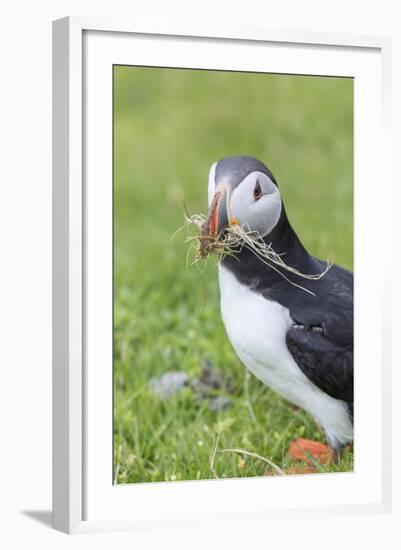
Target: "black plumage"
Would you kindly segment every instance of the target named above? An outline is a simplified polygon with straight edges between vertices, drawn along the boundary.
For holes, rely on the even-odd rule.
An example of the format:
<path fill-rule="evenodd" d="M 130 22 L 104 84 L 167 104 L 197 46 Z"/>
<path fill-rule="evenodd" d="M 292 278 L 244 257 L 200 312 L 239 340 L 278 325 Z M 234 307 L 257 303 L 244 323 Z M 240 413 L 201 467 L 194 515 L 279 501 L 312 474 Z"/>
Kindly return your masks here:
<path fill-rule="evenodd" d="M 305 279 L 276 266 L 270 268 L 249 250 L 244 248 L 233 257 L 227 256 L 222 261 L 223 265 L 232 271 L 239 281 L 269 300 L 276 301 L 288 309 L 293 323 L 286 335 L 286 344 L 295 361 L 307 377 L 318 387 L 333 398 L 345 401 L 352 416 L 353 406 L 353 273 L 335 264 L 318 280 Z M 286 264 L 305 274 L 318 274 L 324 272 L 327 263 L 311 256 L 303 246 L 289 222 L 283 205 L 280 218 L 276 226 L 263 240 L 271 245 L 276 253 L 283 254 L 282 258 Z M 226 177 L 233 173 L 237 186 L 245 176 L 247 171 L 264 171 L 277 184 L 269 171 L 262 163 L 252 164 L 252 158 L 245 163 L 240 161 L 243 170 L 230 170 L 229 162 L 226 168 Z M 224 176 L 224 164 L 221 168 L 220 177 Z M 278 269 L 289 281 L 276 271 Z M 291 282 L 303 287 L 294 286 Z"/>

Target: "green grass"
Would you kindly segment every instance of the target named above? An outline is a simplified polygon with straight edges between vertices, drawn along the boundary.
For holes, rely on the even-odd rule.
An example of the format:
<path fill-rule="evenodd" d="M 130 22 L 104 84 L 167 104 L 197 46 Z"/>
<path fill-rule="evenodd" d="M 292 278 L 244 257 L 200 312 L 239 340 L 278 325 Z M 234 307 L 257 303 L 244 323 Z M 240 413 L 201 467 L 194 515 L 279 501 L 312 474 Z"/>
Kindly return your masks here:
<path fill-rule="evenodd" d="M 179 233 L 171 243 L 171 236 L 183 223 L 183 200 L 192 213 L 207 212 L 207 174 L 212 162 L 228 155 L 249 154 L 265 161 L 277 178 L 290 220 L 303 242 L 314 255 L 353 268 L 353 193 L 352 189 L 353 127 L 353 83 L 348 79 L 114 67 L 114 293 L 114 447 L 115 481 L 121 483 L 263 475 L 270 468 L 262 460 L 233 453 L 216 453 L 213 469 L 209 460 L 219 433 L 218 451 L 229 448 L 241 448 L 270 459 L 281 468 L 288 468 L 287 448 L 292 438 L 303 437 L 324 440 L 312 417 L 279 397 L 246 372 L 229 343 L 220 317 L 218 286 L 215 262 L 210 260 L 204 274 L 186 266 L 187 247 Z M 210 361 L 233 386 L 232 406 L 220 412 L 213 412 L 188 387 L 166 401 L 155 397 L 149 389 L 149 380 L 168 371 L 184 371 L 192 378 L 198 376 L 205 360 Z M 330 467 L 330 471 L 350 471 L 353 463 L 352 451 L 348 450 L 340 462 Z"/>

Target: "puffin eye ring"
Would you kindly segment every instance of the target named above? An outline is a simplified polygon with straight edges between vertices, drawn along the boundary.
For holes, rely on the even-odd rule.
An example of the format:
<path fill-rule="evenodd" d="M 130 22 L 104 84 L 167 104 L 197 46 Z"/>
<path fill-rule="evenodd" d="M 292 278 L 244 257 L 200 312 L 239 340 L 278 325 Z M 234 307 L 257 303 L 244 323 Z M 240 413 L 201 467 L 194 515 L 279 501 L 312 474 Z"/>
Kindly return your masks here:
<path fill-rule="evenodd" d="M 262 189 L 259 181 L 257 178 L 253 194 L 254 200 L 256 201 L 260 199 L 263 193 L 262 194 Z"/>

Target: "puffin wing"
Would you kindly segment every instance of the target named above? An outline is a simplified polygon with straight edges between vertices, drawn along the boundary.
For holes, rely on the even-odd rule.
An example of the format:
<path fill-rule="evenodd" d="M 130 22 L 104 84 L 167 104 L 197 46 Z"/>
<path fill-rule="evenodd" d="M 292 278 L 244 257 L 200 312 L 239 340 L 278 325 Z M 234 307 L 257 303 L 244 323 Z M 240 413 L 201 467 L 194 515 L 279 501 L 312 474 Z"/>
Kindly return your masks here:
<path fill-rule="evenodd" d="M 317 327 L 307 328 L 302 325 L 292 325 L 285 336 L 288 349 L 299 367 L 309 380 L 331 397 L 351 403 L 353 402 L 353 346 L 342 346 L 326 337 L 322 329 Z"/>

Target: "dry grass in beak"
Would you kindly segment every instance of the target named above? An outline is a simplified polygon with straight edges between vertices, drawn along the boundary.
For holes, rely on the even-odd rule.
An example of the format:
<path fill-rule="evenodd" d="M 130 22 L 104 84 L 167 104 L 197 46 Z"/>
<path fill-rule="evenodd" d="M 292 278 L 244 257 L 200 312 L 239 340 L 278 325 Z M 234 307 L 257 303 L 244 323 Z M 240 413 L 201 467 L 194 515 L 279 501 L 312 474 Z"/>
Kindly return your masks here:
<path fill-rule="evenodd" d="M 226 256 L 234 256 L 244 248 L 250 251 L 264 263 L 278 273 L 291 284 L 313 295 L 314 293 L 291 280 L 281 271 L 283 270 L 302 278 L 309 280 L 318 280 L 324 276 L 331 267 L 331 263 L 327 262 L 326 268 L 320 274 L 305 274 L 293 267 L 287 265 L 284 261 L 282 257 L 285 253 L 279 254 L 275 252 L 271 245 L 265 242 L 260 234 L 256 231 L 252 231 L 238 224 L 227 227 L 223 233 L 219 235 L 211 235 L 208 219 L 205 215 L 200 214 L 190 215 L 186 211 L 185 222 L 185 226 L 195 229 L 195 233 L 186 237 L 185 243 L 192 243 L 187 255 L 195 248 L 195 256 L 190 265 L 197 264 L 200 260 L 204 260 L 210 255 L 217 256 L 219 261 Z"/>
<path fill-rule="evenodd" d="M 205 259 L 210 255 L 217 256 L 219 260 L 226 255 L 233 255 L 236 249 L 235 244 L 230 237 L 229 231 L 227 229 L 223 235 L 212 235 L 210 231 L 209 222 L 207 217 L 201 214 L 189 215 L 185 215 L 185 226 L 191 227 L 195 230 L 194 234 L 188 236 L 185 240 L 186 243 L 191 243 L 192 247 L 188 250 L 195 249 L 195 257 L 191 265 Z"/>

